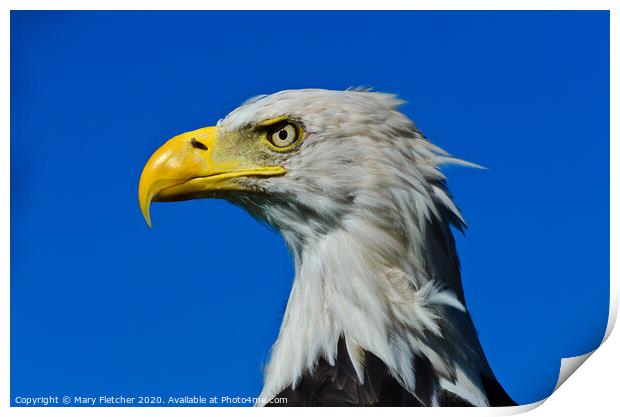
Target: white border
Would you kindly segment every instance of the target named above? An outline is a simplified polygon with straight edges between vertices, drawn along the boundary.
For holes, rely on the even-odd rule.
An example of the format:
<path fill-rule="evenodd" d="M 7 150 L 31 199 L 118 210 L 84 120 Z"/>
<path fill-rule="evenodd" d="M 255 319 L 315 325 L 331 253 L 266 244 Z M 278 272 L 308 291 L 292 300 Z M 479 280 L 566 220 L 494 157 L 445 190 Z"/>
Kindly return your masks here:
<path fill-rule="evenodd" d="M 619 72 L 617 44 L 620 34 L 618 30 L 618 2 L 595 0 L 574 0 L 566 1 L 540 0 L 502 1 L 480 0 L 475 1 L 455 0 L 385 0 L 378 2 L 363 0 L 320 0 L 291 2 L 274 0 L 264 0 L 258 3 L 260 7 L 250 1 L 234 0 L 211 2 L 196 0 L 112 0 L 104 1 L 52 0 L 7 0 L 0 4 L 0 136 L 0 265 L 2 269 L 2 288 L 0 292 L 0 333 L 4 342 L 0 346 L 0 408 L 2 415 L 32 415 L 73 416 L 94 415 L 145 415 L 166 416 L 215 414 L 226 415 L 245 413 L 291 413 L 283 409 L 241 408 L 132 408 L 40 408 L 10 407 L 10 341 L 10 283 L 9 279 L 10 243 L 9 201 L 10 197 L 10 78 L 9 70 L 10 50 L 10 10 L 139 10 L 143 9 L 190 10 L 277 9 L 310 10 L 359 9 L 370 10 L 386 9 L 400 10 L 611 10 L 611 138 L 617 138 L 618 126 L 613 116 L 617 116 L 618 102 L 618 86 L 613 75 Z M 616 354 L 620 349 L 620 340 L 618 336 L 609 337 L 617 316 L 620 272 L 618 264 L 620 230 L 616 215 L 611 215 L 610 224 L 611 294 L 609 318 L 604 345 L 593 354 L 594 358 L 579 370 L 580 377 L 571 379 L 551 397 L 555 400 L 506 409 L 491 408 L 481 409 L 416 409 L 415 414 L 438 415 L 505 415 L 523 412 L 535 408 L 537 415 L 569 414 L 589 412 L 595 415 L 608 415 L 617 409 L 617 377 L 620 373 L 620 361 Z M 581 357 L 564 360 L 557 389 L 565 379 L 591 355 L 587 354 Z M 612 139 L 610 143 L 611 184 L 618 184 L 619 169 L 613 162 L 618 162 L 619 145 Z M 618 213 L 620 209 L 618 189 L 610 188 L 610 213 Z M 349 409 L 338 412 L 361 414 L 374 413 L 373 409 Z M 390 409 L 390 413 L 410 416 L 414 409 Z M 309 415 L 313 410 L 296 408 L 295 413 Z M 543 403 L 544 407 L 536 408 Z"/>

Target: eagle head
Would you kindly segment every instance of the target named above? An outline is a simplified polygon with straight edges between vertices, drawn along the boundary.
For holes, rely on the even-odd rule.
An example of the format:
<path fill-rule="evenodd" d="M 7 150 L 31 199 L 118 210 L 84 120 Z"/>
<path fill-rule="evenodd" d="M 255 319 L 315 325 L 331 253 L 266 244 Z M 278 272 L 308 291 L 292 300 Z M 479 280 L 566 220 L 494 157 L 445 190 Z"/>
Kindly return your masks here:
<path fill-rule="evenodd" d="M 153 154 L 143 171 L 139 186 L 139 203 L 147 224 L 151 224 L 149 208 L 151 202 L 172 201 L 201 198 L 224 198 L 243 207 L 253 215 L 269 223 L 282 233 L 290 246 L 297 250 L 303 245 L 339 227 L 349 219 L 367 217 L 390 228 L 402 222 L 405 215 L 415 208 L 415 218 L 405 219 L 419 222 L 422 229 L 433 212 L 437 213 L 436 203 L 452 205 L 441 184 L 444 178 L 438 168 L 438 164 L 456 161 L 428 142 L 418 131 L 412 121 L 396 109 L 402 102 L 393 95 L 357 90 L 337 91 L 308 89 L 283 91 L 272 95 L 255 97 L 236 109 L 214 126 L 191 131 L 172 138 Z"/>
<path fill-rule="evenodd" d="M 472 165 L 454 158 L 427 140 L 410 119 L 397 110 L 402 102 L 393 95 L 359 90 L 335 91 L 311 89 L 284 91 L 251 99 L 213 126 L 184 133 L 169 140 L 149 158 L 139 182 L 139 204 L 150 226 L 149 205 L 153 202 L 215 197 L 230 200 L 280 231 L 294 256 L 295 278 L 280 331 L 266 370 L 262 396 L 269 398 L 295 388 L 316 373 L 319 366 L 345 369 L 334 364 L 345 359 L 352 385 L 367 403 L 382 404 L 377 389 L 392 378 L 403 391 L 425 405 L 442 405 L 455 396 L 470 404 L 490 404 L 484 381 L 495 381 L 481 348 L 465 306 L 455 245 L 450 226 L 460 228 L 465 225 L 447 190 L 445 178 L 439 168 L 444 163 Z M 425 375 L 424 386 L 416 382 L 417 374 Z M 367 364 L 375 359 L 380 366 Z"/>

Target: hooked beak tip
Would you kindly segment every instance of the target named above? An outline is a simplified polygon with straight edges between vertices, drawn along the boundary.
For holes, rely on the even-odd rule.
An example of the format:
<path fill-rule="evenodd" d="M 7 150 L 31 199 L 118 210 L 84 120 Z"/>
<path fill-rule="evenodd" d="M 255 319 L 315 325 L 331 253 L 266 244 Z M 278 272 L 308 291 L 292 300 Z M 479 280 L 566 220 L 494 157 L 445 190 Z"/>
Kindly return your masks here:
<path fill-rule="evenodd" d="M 152 200 L 152 196 L 148 196 L 145 198 L 140 198 L 139 203 L 141 212 L 149 228 L 152 228 L 152 224 L 150 214 L 150 205 Z"/>

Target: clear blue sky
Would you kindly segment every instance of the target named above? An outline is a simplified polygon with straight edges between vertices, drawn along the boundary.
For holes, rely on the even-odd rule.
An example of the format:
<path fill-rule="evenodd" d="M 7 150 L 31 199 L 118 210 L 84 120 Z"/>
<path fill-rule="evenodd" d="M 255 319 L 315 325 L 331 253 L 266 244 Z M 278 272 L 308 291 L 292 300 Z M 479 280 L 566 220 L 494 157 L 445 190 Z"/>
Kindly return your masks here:
<path fill-rule="evenodd" d="M 609 16 L 607 12 L 411 12 L 405 13 L 147 12 L 12 12 L 11 21 L 11 399 L 18 395 L 257 395 L 261 388 L 261 367 L 276 336 L 294 273 L 283 240 L 238 209 L 218 199 L 152 206 L 154 229 L 148 229 L 137 206 L 137 184 L 142 167 L 155 148 L 177 133 L 213 124 L 247 98 L 284 89 L 315 87 L 337 89 L 363 85 L 398 94 L 409 102 L 402 108 L 434 142 L 461 158 L 484 165 L 488 170 L 448 168 L 449 185 L 470 227 L 465 236 L 457 236 L 467 301 L 487 355 L 500 381 L 518 402 L 532 402 L 548 395 L 555 384 L 561 357 L 579 355 L 597 347 L 606 327 L 609 290 Z"/>

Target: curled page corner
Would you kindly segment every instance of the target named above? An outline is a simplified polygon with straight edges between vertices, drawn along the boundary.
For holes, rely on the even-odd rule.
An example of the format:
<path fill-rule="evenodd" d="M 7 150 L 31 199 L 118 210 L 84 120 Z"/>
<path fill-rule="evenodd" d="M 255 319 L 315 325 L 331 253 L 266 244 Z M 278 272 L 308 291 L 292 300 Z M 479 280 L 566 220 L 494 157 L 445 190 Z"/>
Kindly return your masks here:
<path fill-rule="evenodd" d="M 518 406 L 502 408 L 501 415 L 512 415 L 525 413 L 537 408 L 547 401 L 560 386 L 594 353 L 594 351 L 578 356 L 566 358 L 562 358 L 560 368 L 558 379 L 556 385 L 551 393 L 546 397 L 538 401 L 532 403 L 519 405 Z"/>
<path fill-rule="evenodd" d="M 566 358 L 562 358 L 561 363 L 558 379 L 556 385 L 553 390 L 554 393 L 576 370 L 593 354 L 595 350 L 590 352 L 582 355 Z"/>
<path fill-rule="evenodd" d="M 535 408 L 540 405 L 554 393 L 571 376 L 609 337 L 615 325 L 618 312 L 618 299 L 617 292 L 613 290 L 614 283 L 611 279 L 609 312 L 608 320 L 605 333 L 598 347 L 590 352 L 578 356 L 563 358 L 562 357 L 558 379 L 552 393 L 545 399 L 533 404 Z"/>
<path fill-rule="evenodd" d="M 607 340 L 614 328 L 618 313 L 618 292 L 614 290 L 616 283 L 611 279 L 609 314 L 606 330 L 602 340 L 597 348 L 587 353 L 578 356 L 563 358 L 561 360 L 559 375 L 555 386 L 552 392 L 546 397 L 536 402 L 510 407 L 503 408 L 501 415 L 511 415 L 524 413 L 537 408 L 549 399 L 570 376 Z"/>

